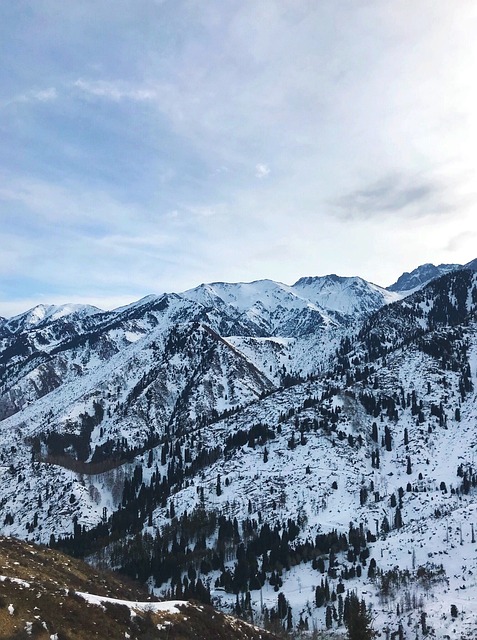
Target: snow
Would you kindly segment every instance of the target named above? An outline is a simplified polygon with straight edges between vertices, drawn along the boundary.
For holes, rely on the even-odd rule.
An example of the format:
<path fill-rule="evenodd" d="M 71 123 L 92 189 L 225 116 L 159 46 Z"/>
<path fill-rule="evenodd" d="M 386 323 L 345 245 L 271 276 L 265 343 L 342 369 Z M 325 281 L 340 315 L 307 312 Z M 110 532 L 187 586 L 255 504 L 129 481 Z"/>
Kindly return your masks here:
<path fill-rule="evenodd" d="M 48 305 L 41 304 L 21 314 L 12 317 L 6 321 L 5 326 L 14 331 L 21 327 L 21 329 L 32 329 L 47 322 L 52 322 L 70 316 L 74 316 L 77 318 L 82 318 L 103 312 L 96 307 L 89 305 L 76 304 Z"/>
<path fill-rule="evenodd" d="M 104 602 L 126 606 L 131 609 L 131 612 L 139 611 L 143 612 L 162 613 L 174 614 L 181 613 L 180 607 L 186 607 L 191 605 L 188 601 L 178 600 L 159 602 L 141 602 L 124 600 L 101 596 L 96 595 L 84 592 L 76 592 L 76 594 L 88 602 L 88 603 L 101 606 Z"/>
<path fill-rule="evenodd" d="M 23 587 L 30 588 L 30 584 L 24 580 L 13 577 L 9 577 L 2 575 L 0 575 L 0 582 L 4 582 L 4 581 L 8 580 L 17 584 L 18 584 Z"/>
<path fill-rule="evenodd" d="M 381 288 L 358 277 L 341 277 L 333 275 L 316 278 L 303 278 L 293 285 L 293 289 L 307 296 L 312 300 L 323 307 L 346 315 L 352 315 L 376 310 L 385 304 L 389 304 L 400 299 L 400 295 Z"/>

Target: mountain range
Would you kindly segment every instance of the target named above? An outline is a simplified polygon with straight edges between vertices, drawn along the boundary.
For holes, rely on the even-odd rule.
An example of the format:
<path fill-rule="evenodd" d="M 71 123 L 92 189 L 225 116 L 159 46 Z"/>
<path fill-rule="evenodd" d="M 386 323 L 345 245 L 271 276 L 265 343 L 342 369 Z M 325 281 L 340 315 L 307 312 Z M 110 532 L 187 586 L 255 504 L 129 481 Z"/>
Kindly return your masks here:
<path fill-rule="evenodd" d="M 152 295 L 112 312 L 85 305 L 39 306 L 13 318 L 0 320 L 0 533 L 50 545 L 101 567 L 116 569 L 145 583 L 158 597 L 197 599 L 279 632 L 345 634 L 355 596 L 364 600 L 375 627 L 388 638 L 472 638 L 477 632 L 477 558 L 475 552 L 477 404 L 475 389 L 477 362 L 477 262 L 462 265 L 422 265 L 385 289 L 357 277 L 303 277 L 291 286 L 265 279 L 249 283 L 211 283 L 177 294 Z"/>

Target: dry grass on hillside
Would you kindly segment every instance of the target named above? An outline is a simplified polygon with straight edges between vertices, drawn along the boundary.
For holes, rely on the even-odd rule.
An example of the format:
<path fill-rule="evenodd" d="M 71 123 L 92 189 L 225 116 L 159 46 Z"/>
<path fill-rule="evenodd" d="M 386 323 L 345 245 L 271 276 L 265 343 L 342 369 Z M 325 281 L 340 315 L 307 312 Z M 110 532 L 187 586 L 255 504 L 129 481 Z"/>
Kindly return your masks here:
<path fill-rule="evenodd" d="M 36 546 L 10 538 L 0 538 L 0 640 L 124 640 L 128 638 L 139 640 L 273 640 L 273 635 L 199 604 L 191 604 L 181 607 L 181 613 L 158 613 L 131 611 L 129 607 L 114 603 L 106 603 L 102 606 L 89 604 L 75 592 L 85 592 L 118 599 L 144 602 L 151 599 L 142 588 L 129 581 L 122 581 L 116 574 L 100 572 L 82 562 L 50 549 Z"/>

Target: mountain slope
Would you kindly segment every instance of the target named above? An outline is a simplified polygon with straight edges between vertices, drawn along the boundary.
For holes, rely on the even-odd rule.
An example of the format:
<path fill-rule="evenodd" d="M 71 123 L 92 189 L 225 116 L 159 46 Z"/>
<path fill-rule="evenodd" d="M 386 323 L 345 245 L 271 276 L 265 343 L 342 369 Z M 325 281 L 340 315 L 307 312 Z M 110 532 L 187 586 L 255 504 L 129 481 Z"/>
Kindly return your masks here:
<path fill-rule="evenodd" d="M 114 312 L 94 312 L 90 309 L 42 308 L 40 314 L 37 308 L 12 320 L 8 333 L 1 339 L 0 372 L 0 419 L 7 419 L 21 411 L 29 436 L 34 435 L 29 423 L 50 425 L 35 435 L 64 431 L 81 440 L 89 438 L 84 422 L 78 421 L 78 415 L 91 415 L 94 403 L 100 403 L 107 417 L 121 409 L 121 423 L 126 419 L 130 430 L 131 403 L 140 405 L 133 418 L 142 435 L 133 436 L 136 448 L 161 437 L 172 420 L 172 428 L 180 428 L 182 423 L 201 415 L 208 417 L 247 403 L 294 378 L 315 373 L 324 366 L 352 316 L 361 318 L 389 300 L 389 294 L 359 279 L 338 279 L 334 276 L 319 288 L 317 279 L 297 283 L 294 288 L 269 281 L 232 285 L 221 283 L 202 286 L 181 295 L 150 296 Z M 118 450 L 118 438 L 111 437 L 122 429 L 104 420 L 99 439 L 84 445 L 93 454 L 96 446 Z M 335 305 L 327 311 L 318 304 L 320 300 Z M 209 378 L 203 374 L 210 367 Z"/>
<path fill-rule="evenodd" d="M 147 639 L 193 640 L 226 639 L 247 640 L 274 639 L 272 634 L 220 613 L 207 606 L 194 604 L 184 601 L 158 602 L 138 585 L 121 581 L 117 576 L 94 569 L 84 563 L 57 552 L 8 538 L 0 538 L 0 564 L 2 568 L 0 579 L 0 638 L 7 640 L 19 640 L 24 638 L 86 640 L 95 637 L 117 640 L 126 638 Z"/>
<path fill-rule="evenodd" d="M 334 311 L 344 317 L 352 317 L 355 323 L 357 318 L 365 317 L 385 305 L 400 299 L 400 297 L 387 290 L 366 281 L 358 277 L 342 277 L 335 275 L 330 275 L 323 277 L 308 277 L 299 279 L 293 286 L 293 290 L 301 293 L 326 309 Z"/>

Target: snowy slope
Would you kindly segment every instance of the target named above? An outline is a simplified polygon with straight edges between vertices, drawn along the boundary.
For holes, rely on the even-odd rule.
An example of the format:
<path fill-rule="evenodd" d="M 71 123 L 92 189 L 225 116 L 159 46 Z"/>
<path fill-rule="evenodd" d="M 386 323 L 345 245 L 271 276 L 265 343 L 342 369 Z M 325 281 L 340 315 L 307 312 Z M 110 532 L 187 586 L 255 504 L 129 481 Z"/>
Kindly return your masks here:
<path fill-rule="evenodd" d="M 259 328 L 260 333 L 264 336 L 296 337 L 313 332 L 317 326 L 327 325 L 334 322 L 325 309 L 296 293 L 291 287 L 269 280 L 263 280 L 250 283 L 240 283 L 236 284 L 218 283 L 203 285 L 182 294 L 186 297 L 207 306 L 219 307 L 223 305 L 233 313 L 238 313 L 241 320 Z"/>
<path fill-rule="evenodd" d="M 293 290 L 305 295 L 310 299 L 328 309 L 336 312 L 343 316 L 362 317 L 379 309 L 384 305 L 400 299 L 399 295 L 368 282 L 358 277 L 342 277 L 335 275 L 330 275 L 323 277 L 310 277 L 302 278 L 293 285 Z"/>

